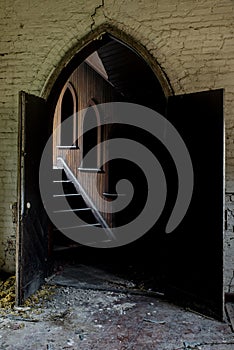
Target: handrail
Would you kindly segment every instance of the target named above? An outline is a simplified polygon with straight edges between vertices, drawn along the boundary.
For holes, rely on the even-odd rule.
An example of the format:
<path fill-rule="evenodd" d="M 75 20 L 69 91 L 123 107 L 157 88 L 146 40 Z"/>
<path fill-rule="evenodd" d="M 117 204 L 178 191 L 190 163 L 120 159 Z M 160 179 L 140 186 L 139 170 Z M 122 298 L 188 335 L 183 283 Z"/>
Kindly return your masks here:
<path fill-rule="evenodd" d="M 57 157 L 57 160 L 62 164 L 63 168 L 67 175 L 68 179 L 72 181 L 76 189 L 82 196 L 87 206 L 91 208 L 95 217 L 100 224 L 106 232 L 108 236 L 108 238 L 112 240 L 116 240 L 116 239 L 113 233 L 107 223 L 102 216 L 82 186 L 70 168 L 62 157 Z"/>

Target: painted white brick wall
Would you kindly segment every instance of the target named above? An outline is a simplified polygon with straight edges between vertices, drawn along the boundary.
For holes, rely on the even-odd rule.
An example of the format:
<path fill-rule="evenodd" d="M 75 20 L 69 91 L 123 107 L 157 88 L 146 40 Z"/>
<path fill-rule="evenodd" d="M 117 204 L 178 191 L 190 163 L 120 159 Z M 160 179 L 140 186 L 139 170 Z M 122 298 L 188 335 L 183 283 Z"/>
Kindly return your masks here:
<path fill-rule="evenodd" d="M 205 1 L 179 0 L 105 0 L 40 0 L 0 0 L 0 140 L 0 268 L 14 271 L 14 255 L 15 225 L 12 221 L 12 204 L 16 202 L 17 168 L 18 93 L 21 89 L 42 96 L 49 82 L 53 81 L 52 76 L 57 76 L 62 67 L 74 53 L 74 48 L 81 46 L 83 37 L 98 26 L 105 23 L 113 25 L 131 36 L 138 41 L 153 55 L 168 78 L 176 94 L 221 88 L 225 88 L 224 103 L 224 110 L 226 130 L 226 189 L 229 194 L 234 193 L 234 37 L 233 31 L 234 5 L 233 0 L 209 0 Z M 228 215 L 228 229 L 225 234 L 225 287 L 227 291 L 232 280 L 232 291 L 234 283 L 232 278 L 234 269 L 233 250 L 234 235 L 233 230 L 233 216 Z M 233 205 L 228 194 L 226 204 L 229 214 L 233 209 Z"/>

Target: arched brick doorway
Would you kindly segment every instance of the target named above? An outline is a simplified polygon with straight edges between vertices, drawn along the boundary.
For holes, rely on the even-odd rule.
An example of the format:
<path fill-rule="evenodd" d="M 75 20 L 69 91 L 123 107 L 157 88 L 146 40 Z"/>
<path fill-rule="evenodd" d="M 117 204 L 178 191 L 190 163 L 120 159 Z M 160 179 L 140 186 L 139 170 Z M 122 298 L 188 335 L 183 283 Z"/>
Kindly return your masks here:
<path fill-rule="evenodd" d="M 135 55 L 145 59 L 144 66 L 151 71 L 152 83 L 144 82 L 138 90 L 135 83 L 130 86 L 126 84 L 121 88 L 129 93 L 127 100 L 133 102 L 137 102 L 157 110 L 168 118 L 175 126 L 183 138 L 190 152 L 195 172 L 195 183 L 193 199 L 187 215 L 182 223 L 173 235 L 165 235 L 164 230 L 169 213 L 175 199 L 177 187 L 176 180 L 176 170 L 170 159 L 161 145 L 153 140 L 149 140 L 149 147 L 159 149 L 159 157 L 164 165 L 165 172 L 169 174 L 167 179 L 171 193 L 167 205 L 167 209 L 158 223 L 142 240 L 136 241 L 134 244 L 119 248 L 113 255 L 113 250 L 104 253 L 105 263 L 114 256 L 116 262 L 121 254 L 126 266 L 133 263 L 140 266 L 141 273 L 154 282 L 159 283 L 169 295 L 185 300 L 189 304 L 203 309 L 203 311 L 221 318 L 223 305 L 222 284 L 222 243 L 223 201 L 222 197 L 223 175 L 223 128 L 222 105 L 222 91 L 203 92 L 181 96 L 168 96 L 171 91 L 170 85 L 165 83 L 162 73 L 155 75 L 161 71 L 153 70 L 152 57 L 141 52 L 135 51 L 137 46 L 130 39 L 132 46 L 115 36 L 105 33 L 100 40 L 92 41 L 79 51 L 61 72 L 53 86 L 44 106 L 49 119 L 45 123 L 47 130 L 52 130 L 52 125 L 55 107 L 61 91 L 71 75 L 80 64 L 92 53 L 116 42 L 120 45 L 128 46 L 128 50 Z M 26 158 L 24 165 L 25 172 L 23 176 L 26 181 L 22 182 L 22 186 L 27 186 L 22 207 L 22 217 L 19 238 L 20 248 L 18 252 L 19 261 L 18 288 L 18 298 L 20 302 L 29 294 L 42 283 L 44 276 L 49 272 L 47 246 L 48 230 L 42 214 L 40 224 L 34 224 L 34 243 L 29 245 L 29 233 L 33 217 L 30 218 L 31 205 L 34 200 L 34 194 L 38 195 L 30 185 L 31 172 L 27 172 L 28 163 Z M 24 96 L 28 101 L 27 107 L 22 110 L 22 115 L 27 117 L 32 112 L 36 118 L 36 112 L 29 105 L 41 104 L 32 97 Z M 114 132 L 118 135 L 126 136 L 130 133 L 135 133 L 141 142 L 148 136 L 129 129 L 123 132 L 119 130 Z M 155 96 L 160 96 L 158 105 L 153 99 L 153 93 L 147 100 L 148 94 L 144 92 L 144 87 L 150 87 L 156 92 Z M 115 77 L 112 82 L 120 89 L 121 77 Z M 39 161 L 41 150 L 40 146 L 35 155 Z M 43 211 L 40 202 L 35 207 Z M 38 250 L 39 242 L 42 242 L 39 257 Z M 25 259 L 27 249 L 31 251 Z M 95 258 L 99 259 L 100 254 L 96 253 Z M 111 64 L 109 64 L 110 74 L 111 76 Z M 208 206 L 207 198 L 211 199 Z M 104 59 L 106 52 L 102 52 Z"/>

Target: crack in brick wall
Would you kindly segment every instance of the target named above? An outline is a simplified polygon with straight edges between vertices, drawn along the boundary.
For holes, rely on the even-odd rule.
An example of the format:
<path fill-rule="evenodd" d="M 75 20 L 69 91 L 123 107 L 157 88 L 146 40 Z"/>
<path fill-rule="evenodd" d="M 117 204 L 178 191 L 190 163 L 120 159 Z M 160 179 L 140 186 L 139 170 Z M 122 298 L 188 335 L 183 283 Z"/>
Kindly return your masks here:
<path fill-rule="evenodd" d="M 92 22 L 91 25 L 91 30 L 92 32 L 94 28 L 96 23 L 95 22 L 95 18 L 99 9 L 104 7 L 104 0 L 102 0 L 101 4 L 96 7 L 95 7 L 94 11 L 91 15 Z"/>

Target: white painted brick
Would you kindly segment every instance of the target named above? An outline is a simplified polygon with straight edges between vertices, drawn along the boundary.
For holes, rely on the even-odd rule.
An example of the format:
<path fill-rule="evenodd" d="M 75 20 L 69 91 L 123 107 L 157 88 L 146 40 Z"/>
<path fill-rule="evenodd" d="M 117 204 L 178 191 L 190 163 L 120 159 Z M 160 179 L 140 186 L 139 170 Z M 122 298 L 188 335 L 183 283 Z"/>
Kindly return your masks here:
<path fill-rule="evenodd" d="M 234 70 L 234 55 L 233 28 L 234 8 L 232 0 L 185 1 L 181 0 L 157 0 L 133 1 L 121 0 L 117 2 L 113 0 L 105 1 L 104 8 L 96 8 L 101 4 L 100 0 L 73 0 L 45 1 L 10 0 L 0 2 L 0 63 L 0 197 L 0 266 L 10 270 L 14 269 L 14 255 L 1 255 L 7 243 L 7 237 L 15 235 L 15 227 L 12 222 L 10 205 L 16 201 L 17 162 L 18 94 L 21 89 L 40 96 L 48 78 L 71 48 L 91 30 L 92 16 L 96 11 L 94 27 L 107 21 L 123 30 L 137 40 L 150 51 L 165 71 L 176 94 L 219 88 L 225 88 L 225 105 L 224 109 L 227 135 L 226 144 L 226 189 L 234 194 Z M 232 229 L 234 218 L 230 216 L 228 226 L 230 228 L 225 237 L 225 286 L 226 290 L 234 269 L 233 254 L 233 233 Z M 229 201 L 231 197 L 227 197 L 230 211 L 233 204 Z"/>

